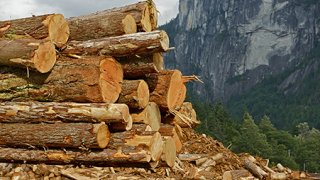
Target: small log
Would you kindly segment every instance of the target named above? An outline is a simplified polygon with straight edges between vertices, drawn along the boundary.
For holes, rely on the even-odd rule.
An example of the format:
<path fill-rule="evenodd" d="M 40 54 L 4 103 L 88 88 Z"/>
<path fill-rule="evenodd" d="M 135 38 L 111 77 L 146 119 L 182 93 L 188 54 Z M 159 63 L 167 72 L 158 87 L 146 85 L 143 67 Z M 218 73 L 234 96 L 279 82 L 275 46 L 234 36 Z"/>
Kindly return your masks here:
<path fill-rule="evenodd" d="M 56 51 L 53 43 L 49 41 L 45 41 L 26 38 L 22 39 L 11 40 L 7 39 L 0 39 L 0 65 L 13 66 L 17 67 L 26 68 L 37 71 L 41 73 L 46 73 L 50 71 L 53 67 L 56 61 Z"/>
<path fill-rule="evenodd" d="M 60 14 L 47 14 L 49 15 L 34 16 L 26 18 L 12 20 L 4 21 L 0 21 L 0 28 L 8 27 L 2 33 L 5 37 L 10 38 L 19 38 L 22 36 L 31 37 L 35 39 L 43 39 L 51 41 L 58 47 L 65 45 L 69 37 L 69 28 L 68 24 L 64 18 L 64 16 Z"/>
<path fill-rule="evenodd" d="M 189 102 L 184 102 L 179 110 L 173 115 L 167 116 L 164 120 L 165 123 L 174 124 L 176 124 L 183 128 L 193 128 L 200 124 L 200 121 L 197 120 L 197 116 L 195 111 L 193 108 L 192 104 Z"/>
<path fill-rule="evenodd" d="M 59 165 L 73 164 L 76 165 L 91 165 L 105 167 L 142 167 L 146 168 L 150 167 L 150 155 L 148 155 L 146 151 L 142 150 L 140 151 L 129 149 L 118 150 L 106 149 L 99 151 L 80 151 L 72 150 L 74 151 L 56 150 L 45 150 L 47 151 L 39 150 L 33 150 L 10 148 L 0 148 L 0 162 L 21 163 L 39 164 L 40 163 Z"/>
<path fill-rule="evenodd" d="M 113 12 L 107 11 L 99 12 L 87 15 L 76 17 L 68 18 L 67 21 L 69 25 L 70 31 L 70 40 L 77 40 L 81 41 L 100 38 L 105 37 L 119 36 L 119 35 L 135 33 L 137 32 L 137 25 L 132 15 L 123 13 Z"/>
<path fill-rule="evenodd" d="M 158 12 L 154 3 L 145 1 L 144 2 L 140 2 L 122 7 L 112 9 L 106 11 L 116 12 L 120 12 L 125 14 L 129 14 L 133 16 L 137 24 L 139 32 L 143 31 L 148 32 L 155 30 L 157 28 L 158 16 Z"/>
<path fill-rule="evenodd" d="M 132 109 L 143 109 L 148 105 L 149 101 L 149 89 L 147 83 L 143 80 L 124 80 L 122 86 L 122 90 L 120 94 L 119 98 L 117 102 L 120 103 L 126 104 Z"/>
<path fill-rule="evenodd" d="M 266 178 L 268 175 L 268 173 L 267 173 L 258 166 L 251 161 L 250 161 L 247 157 L 244 161 L 245 168 L 251 172 L 254 176 L 260 179 L 266 179 Z"/>
<path fill-rule="evenodd" d="M 10 68 L 1 68 L 0 73 L 0 101 L 26 101 L 30 100 L 62 102 L 70 101 L 77 102 L 97 102 L 114 103 L 118 98 L 121 91 L 121 86 L 123 75 L 121 65 L 112 58 L 108 57 L 86 57 L 79 59 L 73 59 L 65 57 L 60 57 L 50 74 L 42 74 L 30 72 L 29 78 L 26 73 Z"/>
<path fill-rule="evenodd" d="M 130 131 L 121 132 L 113 133 L 111 134 L 111 138 L 109 143 L 108 148 L 113 149 L 117 149 L 125 147 L 140 148 L 144 149 L 149 152 L 153 161 L 156 161 L 160 159 L 163 148 L 163 144 L 161 135 L 157 132 L 153 131 L 138 131 L 137 129 L 133 129 Z"/>
<path fill-rule="evenodd" d="M 271 180 L 285 180 L 289 178 L 286 173 L 271 173 Z"/>
<path fill-rule="evenodd" d="M 90 40 L 86 41 L 71 41 L 68 46 L 64 49 L 62 53 L 66 54 L 87 55 L 106 55 L 116 57 L 131 56 L 137 54 L 151 53 L 162 52 L 168 51 L 169 47 L 169 39 L 167 34 L 163 31 L 152 31 L 154 32 L 149 32 L 129 34 L 120 36 L 103 38 Z"/>
<path fill-rule="evenodd" d="M 285 169 L 282 164 L 278 163 L 276 166 L 279 172 L 284 172 L 285 170 Z"/>
<path fill-rule="evenodd" d="M 3 145 L 11 147 L 31 146 L 42 147 L 66 147 L 77 148 L 81 147 L 92 148 L 104 148 L 108 145 L 110 137 L 110 133 L 107 126 L 103 123 L 99 124 L 71 123 L 42 124 L 25 124 L 17 123 L 15 124 L 0 124 L 0 145 Z"/>
<path fill-rule="evenodd" d="M 251 175 L 249 171 L 245 170 L 230 170 L 232 171 L 228 171 L 224 172 L 223 177 L 222 176 L 223 180 L 240 180 L 241 178 L 250 177 Z"/>
<path fill-rule="evenodd" d="M 149 74 L 146 77 L 146 82 L 148 83 L 150 92 L 150 101 L 153 102 L 157 103 L 161 110 L 164 111 L 176 112 L 176 108 L 177 110 L 182 104 L 186 96 L 186 89 L 185 85 L 182 80 L 182 75 L 180 71 L 176 70 L 168 70 L 166 71 L 160 71 L 159 73 L 155 73 Z"/>
<path fill-rule="evenodd" d="M 167 138 L 165 138 L 164 143 L 163 149 L 163 153 L 161 157 L 161 160 L 165 162 L 167 166 L 172 167 L 174 166 L 176 158 L 176 150 L 175 143 L 173 139 L 174 138 L 169 137 Z"/>
<path fill-rule="evenodd" d="M 59 121 L 67 123 L 79 123 L 77 122 L 96 123 L 102 122 L 109 123 L 128 123 L 130 119 L 129 109 L 127 105 L 123 104 L 88 103 L 73 103 L 37 102 L 4 102 L 0 104 L 0 123 L 40 123 L 44 122 L 49 123 L 49 122 L 53 123 Z"/>
<path fill-rule="evenodd" d="M 162 125 L 159 130 L 159 132 L 162 136 L 167 137 L 171 137 L 174 141 L 176 148 L 176 152 L 178 152 L 179 153 L 182 149 L 183 146 L 181 141 L 176 131 L 174 126 L 166 125 Z"/>
<path fill-rule="evenodd" d="M 155 53 L 151 55 L 139 55 L 127 57 L 117 58 L 118 61 L 122 64 L 124 72 L 124 77 L 127 79 L 134 79 L 145 78 L 146 73 L 147 74 L 154 73 L 158 73 L 159 71 L 164 70 L 164 64 L 163 57 L 161 53 Z"/>
<path fill-rule="evenodd" d="M 131 114 L 132 118 L 134 123 L 141 124 L 146 124 L 150 126 L 153 131 L 157 131 L 160 129 L 161 119 L 161 115 L 160 110 L 157 104 L 153 102 L 150 102 L 144 110 Z"/>
<path fill-rule="evenodd" d="M 199 159 L 206 157 L 208 157 L 208 155 L 206 154 L 179 154 L 178 157 L 181 161 L 194 162 Z"/>

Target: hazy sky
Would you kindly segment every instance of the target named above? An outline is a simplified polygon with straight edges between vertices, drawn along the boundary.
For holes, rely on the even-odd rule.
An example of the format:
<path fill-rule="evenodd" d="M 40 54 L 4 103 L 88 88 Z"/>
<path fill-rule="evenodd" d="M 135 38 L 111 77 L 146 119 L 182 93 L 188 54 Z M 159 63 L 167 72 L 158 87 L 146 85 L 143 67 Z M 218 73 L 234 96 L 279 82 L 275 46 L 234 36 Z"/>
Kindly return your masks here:
<path fill-rule="evenodd" d="M 29 17 L 32 15 L 37 15 L 49 13 L 61 13 L 68 17 L 74 16 L 83 15 L 94 12 L 121 6 L 132 3 L 138 2 L 140 0 L 0 0 L 0 20 L 5 20 L 25 17 Z M 160 13 L 159 16 L 159 23 L 162 24 L 171 19 L 175 17 L 178 11 L 178 0 L 154 0 Z"/>

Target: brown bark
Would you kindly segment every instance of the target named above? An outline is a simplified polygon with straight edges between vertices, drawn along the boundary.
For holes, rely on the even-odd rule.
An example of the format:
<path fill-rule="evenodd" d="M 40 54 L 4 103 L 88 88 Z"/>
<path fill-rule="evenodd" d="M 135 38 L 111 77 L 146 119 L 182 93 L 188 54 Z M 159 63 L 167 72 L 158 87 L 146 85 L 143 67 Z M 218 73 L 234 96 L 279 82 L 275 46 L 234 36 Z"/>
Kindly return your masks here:
<path fill-rule="evenodd" d="M 249 177 L 252 175 L 248 172 L 250 171 L 244 170 L 230 170 L 232 171 L 228 171 L 224 172 L 223 176 L 223 180 L 240 180 L 242 178 Z"/>
<path fill-rule="evenodd" d="M 110 137 L 110 133 L 107 126 L 103 123 L 99 124 L 71 123 L 40 124 L 25 124 L 17 123 L 15 124 L 0 124 L 0 145 L 3 145 L 13 147 L 29 146 L 44 147 L 68 147 L 77 148 L 81 147 L 92 148 L 104 148 L 108 145 Z"/>
<path fill-rule="evenodd" d="M 162 136 L 167 137 L 171 137 L 174 141 L 176 147 L 176 151 L 179 152 L 181 151 L 183 146 L 181 141 L 176 131 L 174 126 L 166 125 L 162 125 L 159 130 L 159 132 Z"/>
<path fill-rule="evenodd" d="M 179 110 L 177 110 L 174 114 L 176 115 L 171 115 L 166 117 L 163 122 L 170 124 L 173 124 L 178 125 L 183 128 L 193 128 L 200 124 L 200 121 L 197 120 L 197 116 L 195 111 L 193 108 L 192 104 L 189 102 L 184 102 Z"/>
<path fill-rule="evenodd" d="M 131 14 L 134 18 L 136 22 L 138 27 L 138 31 L 144 31 L 148 32 L 156 29 L 157 28 L 158 16 L 158 11 L 157 11 L 154 3 L 149 3 L 151 2 L 143 1 L 145 2 L 141 2 L 133 4 L 118 8 L 116 8 L 106 11 L 119 12 L 126 14 Z"/>
<path fill-rule="evenodd" d="M 83 16 L 69 18 L 67 20 L 69 24 L 70 32 L 70 40 L 77 40 L 81 41 L 100 38 L 105 37 L 119 36 L 119 35 L 135 33 L 137 32 L 137 25 L 134 18 L 130 14 L 114 12 L 107 11 L 99 12 Z"/>
<path fill-rule="evenodd" d="M 0 21 L 0 28 L 8 27 L 2 33 L 5 37 L 12 38 L 18 38 L 21 36 L 26 36 L 30 37 L 37 39 L 44 39 L 52 41 L 57 47 L 62 47 L 67 41 L 69 37 L 69 28 L 68 24 L 64 18 L 64 16 L 60 14 L 50 14 L 48 15 L 35 16 L 21 19 L 10 20 L 6 21 Z"/>
<path fill-rule="evenodd" d="M 164 140 L 164 142 L 163 153 L 161 157 L 161 160 L 165 162 L 167 166 L 172 167 L 174 166 L 176 158 L 176 150 L 175 143 L 173 139 L 174 138 L 169 137 Z"/>
<path fill-rule="evenodd" d="M 81 151 L 47 150 L 46 151 L 40 150 L 32 150 L 9 148 L 0 148 L 0 162 L 29 163 L 35 163 L 56 164 L 60 164 L 64 165 L 67 164 L 86 165 L 90 165 L 106 167 L 126 166 L 127 167 L 150 167 L 149 163 L 151 158 L 145 150 L 138 151 L 134 149 L 128 149 L 116 150 L 106 149 L 99 151 Z"/>
<path fill-rule="evenodd" d="M 164 64 L 163 57 L 161 53 L 155 53 L 151 55 L 143 55 L 118 58 L 116 59 L 122 64 L 124 72 L 124 77 L 127 79 L 134 79 L 145 78 L 145 74 L 156 73 L 164 69 Z"/>
<path fill-rule="evenodd" d="M 120 132 L 111 134 L 111 138 L 109 143 L 108 148 L 113 149 L 117 149 L 125 147 L 140 148 L 144 149 L 149 152 L 153 161 L 156 161 L 160 159 L 163 148 L 163 144 L 161 135 L 157 132 L 151 131 L 138 131 L 137 129 L 133 129 L 130 131 Z"/>
<path fill-rule="evenodd" d="M 46 73 L 50 71 L 53 67 L 56 61 L 56 51 L 53 43 L 49 41 L 45 41 L 27 38 L 12 40 L 8 39 L 0 39 L 0 65 L 13 66 L 24 68 L 37 71 L 42 73 Z"/>
<path fill-rule="evenodd" d="M 0 101 L 9 101 L 15 100 L 24 101 L 28 100 L 49 101 L 61 102 L 65 101 L 82 102 L 99 102 L 114 103 L 118 98 L 121 91 L 121 84 L 123 76 L 121 65 L 112 58 L 104 57 L 87 57 L 80 59 L 73 59 L 64 57 L 60 57 L 50 74 L 30 73 L 29 78 L 26 73 L 9 68 L 1 68 L 0 73 Z"/>
<path fill-rule="evenodd" d="M 127 105 L 123 104 L 116 104 L 94 103 L 89 104 L 89 103 L 67 103 L 44 102 L 4 102 L 0 104 L 0 123 L 40 123 L 44 122 L 49 123 L 49 122 L 53 123 L 59 121 L 69 123 L 85 122 L 90 123 L 96 123 L 100 122 L 111 123 L 128 123 L 130 119 L 129 109 Z"/>
<path fill-rule="evenodd" d="M 260 179 L 266 179 L 266 178 L 268 175 L 268 173 L 267 173 L 260 168 L 260 167 L 255 164 L 250 160 L 248 158 L 244 160 L 244 164 L 245 168 L 249 171 L 256 177 Z"/>
<path fill-rule="evenodd" d="M 148 105 L 149 101 L 149 89 L 147 83 L 143 80 L 124 80 L 122 86 L 122 90 L 120 94 L 119 98 L 117 102 L 120 103 L 126 104 L 132 109 L 143 109 Z"/>
<path fill-rule="evenodd" d="M 131 114 L 132 118 L 134 123 L 141 124 L 146 124 L 150 126 L 153 131 L 157 131 L 160 129 L 161 119 L 161 115 L 160 110 L 157 104 L 153 102 L 150 102 L 144 110 Z"/>
<path fill-rule="evenodd" d="M 182 80 L 182 75 L 180 71 L 176 70 L 168 70 L 166 71 L 161 71 L 158 73 L 148 74 L 146 78 L 146 82 L 148 83 L 150 91 L 150 101 L 153 102 L 157 103 L 161 110 L 166 111 L 175 112 L 182 104 L 186 96 L 186 88 Z"/>
<path fill-rule="evenodd" d="M 86 41 L 71 41 L 67 47 L 63 51 L 64 54 L 91 55 L 107 55 L 115 57 L 131 56 L 137 54 L 164 52 L 168 50 L 169 46 L 169 39 L 167 34 L 163 31 L 152 31 L 154 32 L 149 32 L 129 34 L 120 36 L 103 38 L 90 40 Z"/>

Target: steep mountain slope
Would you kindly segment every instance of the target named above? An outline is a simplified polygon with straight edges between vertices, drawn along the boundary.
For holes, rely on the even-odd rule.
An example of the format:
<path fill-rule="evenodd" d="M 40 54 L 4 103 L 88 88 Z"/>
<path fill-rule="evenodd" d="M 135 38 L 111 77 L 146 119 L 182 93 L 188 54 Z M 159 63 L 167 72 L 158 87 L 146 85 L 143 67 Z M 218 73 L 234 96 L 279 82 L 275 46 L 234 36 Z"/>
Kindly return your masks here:
<path fill-rule="evenodd" d="M 193 84 L 191 88 L 198 95 L 211 102 L 220 101 L 227 101 L 232 97 L 248 93 L 256 85 L 271 76 L 284 76 L 274 89 L 284 96 L 297 91 L 303 79 L 312 74 L 319 64 L 315 57 L 313 63 L 309 63 L 310 58 L 306 58 L 311 51 L 316 52 L 320 50 L 316 47 L 320 41 L 320 1 L 314 0 L 193 0 L 180 0 L 180 11 L 178 17 L 163 27 L 171 36 L 171 45 L 176 47 L 176 51 L 169 53 L 166 67 L 182 69 L 184 74 L 198 74 L 206 84 Z M 308 64 L 298 68 L 302 64 Z"/>

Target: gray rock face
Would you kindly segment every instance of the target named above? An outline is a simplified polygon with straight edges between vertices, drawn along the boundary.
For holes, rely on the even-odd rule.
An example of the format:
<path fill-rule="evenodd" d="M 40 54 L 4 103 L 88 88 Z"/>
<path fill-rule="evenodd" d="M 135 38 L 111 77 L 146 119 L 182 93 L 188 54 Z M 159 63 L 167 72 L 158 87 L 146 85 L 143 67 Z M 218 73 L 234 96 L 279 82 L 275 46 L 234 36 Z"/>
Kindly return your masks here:
<path fill-rule="evenodd" d="M 211 101 L 225 101 L 234 95 L 238 95 L 247 91 L 266 77 L 270 75 L 275 75 L 296 64 L 314 48 L 320 40 L 320 1 L 316 0 L 180 0 L 180 11 L 176 19 L 175 19 L 164 28 L 171 28 L 172 34 L 171 45 L 176 47 L 175 51 L 168 54 L 167 67 L 181 69 L 184 74 L 188 75 L 192 74 L 199 75 L 205 83 L 201 84 L 194 83 L 192 86 L 193 91 L 202 97 Z M 289 81 L 295 80 L 293 76 Z"/>

